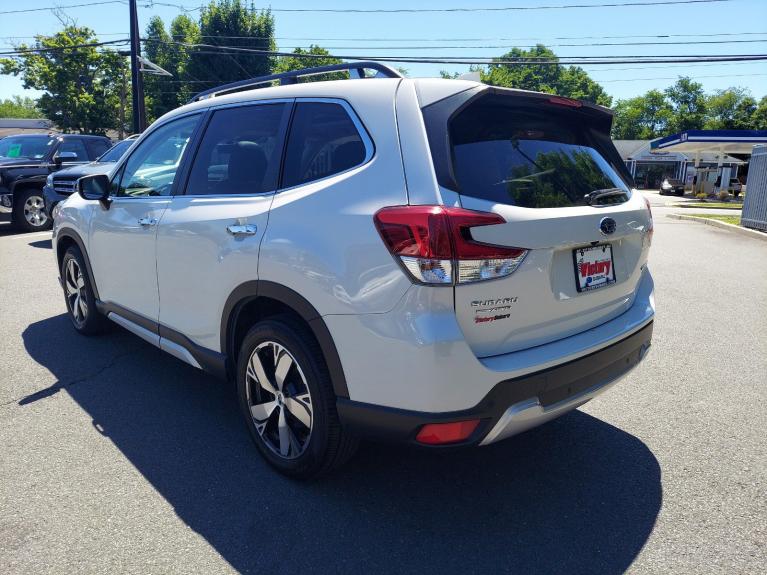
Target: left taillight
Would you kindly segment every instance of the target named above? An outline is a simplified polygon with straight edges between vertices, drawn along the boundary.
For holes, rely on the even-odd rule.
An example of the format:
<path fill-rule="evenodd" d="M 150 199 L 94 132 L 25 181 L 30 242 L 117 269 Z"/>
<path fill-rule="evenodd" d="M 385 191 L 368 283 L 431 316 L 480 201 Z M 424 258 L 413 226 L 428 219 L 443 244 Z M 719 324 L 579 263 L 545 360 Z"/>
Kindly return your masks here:
<path fill-rule="evenodd" d="M 493 245 L 475 241 L 471 235 L 471 227 L 502 224 L 506 221 L 498 214 L 468 210 L 461 208 L 430 205 L 432 206 L 394 206 L 381 209 L 374 216 L 375 224 L 386 246 L 394 256 L 398 257 L 409 274 L 418 282 L 436 285 L 448 285 L 474 282 L 507 276 L 514 272 L 527 254 L 528 250 L 522 248 Z"/>

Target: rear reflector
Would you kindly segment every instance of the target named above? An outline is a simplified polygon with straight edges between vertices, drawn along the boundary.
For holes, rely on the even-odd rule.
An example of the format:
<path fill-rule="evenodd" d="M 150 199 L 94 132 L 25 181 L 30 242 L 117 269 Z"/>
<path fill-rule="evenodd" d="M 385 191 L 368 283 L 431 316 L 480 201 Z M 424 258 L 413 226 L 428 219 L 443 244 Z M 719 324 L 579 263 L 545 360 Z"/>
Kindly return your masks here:
<path fill-rule="evenodd" d="M 469 420 L 457 422 L 424 425 L 417 435 L 416 440 L 420 443 L 428 445 L 435 445 L 455 443 L 463 441 L 470 437 L 474 432 L 479 424 L 480 420 Z"/>
<path fill-rule="evenodd" d="M 417 281 L 428 284 L 442 284 L 465 283 L 501 277 L 511 274 L 519 265 L 527 254 L 527 250 L 519 248 L 486 244 L 472 240 L 471 231 L 473 227 L 507 223 L 499 214 L 473 211 L 461 208 L 433 206 L 394 206 L 381 209 L 374 216 L 375 224 L 384 242 L 391 253 L 398 257 L 409 274 Z"/>

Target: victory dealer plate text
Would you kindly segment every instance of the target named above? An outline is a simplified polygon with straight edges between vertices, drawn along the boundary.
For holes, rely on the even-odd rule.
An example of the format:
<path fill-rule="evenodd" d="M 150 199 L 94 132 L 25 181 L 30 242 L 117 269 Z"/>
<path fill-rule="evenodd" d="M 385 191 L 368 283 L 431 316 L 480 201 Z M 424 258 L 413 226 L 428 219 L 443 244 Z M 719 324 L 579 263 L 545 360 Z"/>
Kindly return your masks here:
<path fill-rule="evenodd" d="M 576 280 L 576 286 L 579 292 L 595 290 L 616 283 L 612 254 L 612 246 L 608 243 L 599 245 L 580 248 L 573 250 Z"/>

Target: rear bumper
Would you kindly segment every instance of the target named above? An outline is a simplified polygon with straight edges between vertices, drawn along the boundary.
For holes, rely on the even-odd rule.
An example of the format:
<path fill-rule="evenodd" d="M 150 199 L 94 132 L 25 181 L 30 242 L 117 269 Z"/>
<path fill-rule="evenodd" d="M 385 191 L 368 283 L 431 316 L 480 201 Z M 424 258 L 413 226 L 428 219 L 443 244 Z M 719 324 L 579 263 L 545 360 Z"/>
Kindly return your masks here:
<path fill-rule="evenodd" d="M 610 387 L 642 360 L 650 346 L 653 326 L 652 322 L 625 338 L 596 352 L 541 371 L 499 382 L 474 408 L 444 413 L 431 413 L 405 410 L 362 403 L 339 397 L 337 404 L 338 414 L 343 424 L 358 435 L 374 439 L 399 442 L 413 442 L 420 427 L 429 423 L 445 423 L 479 418 L 481 422 L 471 437 L 460 445 L 487 444 L 504 439 L 555 418 L 583 404 Z"/>

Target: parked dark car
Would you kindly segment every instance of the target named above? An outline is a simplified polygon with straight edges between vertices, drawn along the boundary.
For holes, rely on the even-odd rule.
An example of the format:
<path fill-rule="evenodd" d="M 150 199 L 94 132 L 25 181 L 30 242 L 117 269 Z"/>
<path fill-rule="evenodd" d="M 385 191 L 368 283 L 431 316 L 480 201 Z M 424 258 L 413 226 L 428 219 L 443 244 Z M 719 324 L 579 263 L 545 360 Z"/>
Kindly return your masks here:
<path fill-rule="evenodd" d="M 660 188 L 660 195 L 674 194 L 678 196 L 683 196 L 685 192 L 684 184 L 681 180 L 666 178 L 662 182 Z"/>
<path fill-rule="evenodd" d="M 83 135 L 32 134 L 30 135 L 13 135 L 0 139 L 0 215 L 9 214 L 12 222 L 23 231 L 38 231 L 50 229 L 53 222 L 44 209 L 43 188 L 49 174 L 70 166 L 83 164 L 94 160 L 106 152 L 113 144 L 108 137 Z"/>
<path fill-rule="evenodd" d="M 75 186 L 78 179 L 86 175 L 103 174 L 108 173 L 113 166 L 125 153 L 130 147 L 138 136 L 136 135 L 127 138 L 117 143 L 94 161 L 88 164 L 74 166 L 49 174 L 43 189 L 43 195 L 46 213 L 50 219 L 54 219 L 56 205 L 65 200 L 75 191 Z"/>

